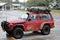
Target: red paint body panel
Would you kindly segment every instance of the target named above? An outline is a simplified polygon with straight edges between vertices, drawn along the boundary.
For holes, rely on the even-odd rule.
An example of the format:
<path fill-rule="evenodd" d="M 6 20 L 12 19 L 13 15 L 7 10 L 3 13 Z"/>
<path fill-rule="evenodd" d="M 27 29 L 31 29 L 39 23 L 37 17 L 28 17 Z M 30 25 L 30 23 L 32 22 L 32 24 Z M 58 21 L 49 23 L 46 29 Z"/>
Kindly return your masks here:
<path fill-rule="evenodd" d="M 31 31 L 38 30 L 42 27 L 40 26 L 44 26 L 45 25 L 41 25 L 45 23 L 45 24 L 49 24 L 50 26 L 50 28 L 54 28 L 54 22 L 51 12 L 50 15 L 52 19 L 50 20 L 41 20 L 39 16 L 39 15 L 40 14 L 44 14 L 44 12 L 39 12 L 40 13 L 38 14 L 37 13 L 37 12 L 29 12 L 29 17 L 28 16 L 27 20 L 19 19 L 8 20 L 7 22 L 9 23 L 9 29 L 13 30 L 14 28 L 14 27 L 18 26 L 22 26 L 25 32 L 26 31 Z M 35 17 L 38 18 L 36 20 L 28 21 L 28 19 L 30 16 L 31 15 L 33 14 L 34 14 L 38 15 Z M 47 15 L 47 12 L 46 13 Z M 23 24 L 23 22 L 24 22 L 24 23 Z"/>
<path fill-rule="evenodd" d="M 12 23 L 23 22 L 25 21 L 22 19 L 11 19 L 13 20 L 9 20 L 6 22 Z"/>

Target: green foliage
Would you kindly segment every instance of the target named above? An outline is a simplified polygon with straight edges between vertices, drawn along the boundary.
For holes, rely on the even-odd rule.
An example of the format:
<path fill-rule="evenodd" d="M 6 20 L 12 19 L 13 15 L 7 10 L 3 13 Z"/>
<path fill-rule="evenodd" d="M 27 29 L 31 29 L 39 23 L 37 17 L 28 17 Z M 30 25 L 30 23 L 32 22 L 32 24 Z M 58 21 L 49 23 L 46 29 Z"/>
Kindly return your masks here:
<path fill-rule="evenodd" d="M 20 3 L 18 2 L 20 1 L 16 0 L 16 2 L 12 2 L 12 0 L 0 0 L 2 2 L 14 3 Z"/>
<path fill-rule="evenodd" d="M 29 1 L 25 4 L 28 6 L 48 6 L 50 4 L 48 2 L 41 0 L 27 0 Z"/>
<path fill-rule="evenodd" d="M 11 3 L 17 4 L 21 3 L 17 0 L 15 1 L 17 2 L 13 2 Z"/>
<path fill-rule="evenodd" d="M 12 2 L 12 0 L 0 0 L 2 2 Z"/>

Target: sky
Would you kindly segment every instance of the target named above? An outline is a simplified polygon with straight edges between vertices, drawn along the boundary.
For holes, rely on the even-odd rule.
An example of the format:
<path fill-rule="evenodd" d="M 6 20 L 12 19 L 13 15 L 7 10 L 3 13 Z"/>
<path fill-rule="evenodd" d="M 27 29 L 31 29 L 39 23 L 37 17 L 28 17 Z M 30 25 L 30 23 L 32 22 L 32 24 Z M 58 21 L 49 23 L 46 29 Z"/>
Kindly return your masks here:
<path fill-rule="evenodd" d="M 18 0 L 21 2 L 27 2 L 27 0 Z M 15 0 L 12 1 L 15 2 Z"/>

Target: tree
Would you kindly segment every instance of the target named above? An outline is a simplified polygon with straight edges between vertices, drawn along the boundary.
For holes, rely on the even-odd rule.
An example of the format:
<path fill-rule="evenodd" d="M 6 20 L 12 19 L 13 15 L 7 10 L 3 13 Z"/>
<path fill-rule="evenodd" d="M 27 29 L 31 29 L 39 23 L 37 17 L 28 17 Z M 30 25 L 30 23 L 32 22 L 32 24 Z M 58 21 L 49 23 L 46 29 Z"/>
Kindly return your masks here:
<path fill-rule="evenodd" d="M 0 0 L 2 2 L 8 2 L 9 3 L 13 1 L 11 0 Z"/>
<path fill-rule="evenodd" d="M 13 0 L 0 0 L 2 2 L 14 3 L 19 3 L 19 0 L 17 0 L 14 2 L 11 1 Z"/>
<path fill-rule="evenodd" d="M 29 1 L 25 4 L 28 6 L 48 6 L 49 4 L 47 1 L 43 0 L 27 0 Z"/>
<path fill-rule="evenodd" d="M 20 3 L 19 0 L 17 0 L 14 2 L 11 3 L 16 3 L 16 4 Z"/>

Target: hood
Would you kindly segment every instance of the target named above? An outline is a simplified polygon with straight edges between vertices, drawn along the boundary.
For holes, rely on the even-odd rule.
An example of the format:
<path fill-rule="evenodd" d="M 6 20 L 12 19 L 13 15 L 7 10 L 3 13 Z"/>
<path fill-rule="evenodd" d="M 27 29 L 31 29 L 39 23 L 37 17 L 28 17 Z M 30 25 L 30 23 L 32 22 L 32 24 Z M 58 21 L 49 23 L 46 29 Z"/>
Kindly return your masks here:
<path fill-rule="evenodd" d="M 21 23 L 26 21 L 22 19 L 11 19 L 13 20 L 9 20 L 6 22 L 13 23 Z"/>

